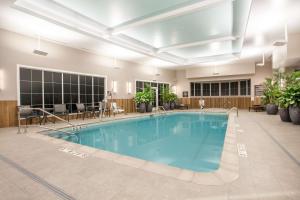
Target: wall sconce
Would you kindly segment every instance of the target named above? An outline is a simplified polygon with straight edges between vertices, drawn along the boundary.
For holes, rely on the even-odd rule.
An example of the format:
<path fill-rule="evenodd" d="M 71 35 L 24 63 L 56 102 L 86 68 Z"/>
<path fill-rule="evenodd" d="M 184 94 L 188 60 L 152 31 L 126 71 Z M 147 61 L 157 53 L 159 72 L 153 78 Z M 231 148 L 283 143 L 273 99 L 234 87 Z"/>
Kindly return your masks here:
<path fill-rule="evenodd" d="M 127 82 L 126 86 L 127 84 L 127 93 L 130 94 L 132 93 L 132 83 L 131 82 Z"/>
<path fill-rule="evenodd" d="M 117 81 L 112 81 L 112 91 L 113 93 L 117 93 Z"/>
<path fill-rule="evenodd" d="M 172 88 L 171 88 L 173 93 L 176 94 L 177 94 L 177 86 L 175 85 L 173 85 Z"/>

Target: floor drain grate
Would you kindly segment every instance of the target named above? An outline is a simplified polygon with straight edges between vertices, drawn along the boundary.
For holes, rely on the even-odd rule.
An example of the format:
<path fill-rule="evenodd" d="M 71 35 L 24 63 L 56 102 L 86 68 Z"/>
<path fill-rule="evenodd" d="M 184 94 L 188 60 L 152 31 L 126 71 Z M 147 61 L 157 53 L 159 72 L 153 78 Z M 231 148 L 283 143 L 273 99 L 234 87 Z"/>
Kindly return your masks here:
<path fill-rule="evenodd" d="M 25 175 L 29 178 L 38 183 L 42 185 L 47 189 L 57 195 L 60 199 L 69 200 L 75 200 L 75 198 L 67 194 L 61 189 L 49 183 L 45 180 L 29 171 L 11 160 L 0 154 L 0 160 L 1 160 L 17 170 L 21 173 Z"/>

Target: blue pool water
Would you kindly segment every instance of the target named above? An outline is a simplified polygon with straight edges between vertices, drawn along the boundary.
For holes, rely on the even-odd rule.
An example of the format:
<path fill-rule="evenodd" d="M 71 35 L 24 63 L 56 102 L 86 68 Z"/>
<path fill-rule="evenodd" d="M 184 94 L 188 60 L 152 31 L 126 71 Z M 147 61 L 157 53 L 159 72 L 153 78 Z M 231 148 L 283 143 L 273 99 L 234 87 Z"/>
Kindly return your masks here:
<path fill-rule="evenodd" d="M 77 137 L 61 133 L 51 133 L 50 136 L 59 138 L 84 145 L 133 157 L 195 171 L 208 172 L 218 169 L 220 159 L 222 152 L 227 124 L 227 115 L 223 114 L 180 113 L 174 113 L 161 116 L 139 118 L 122 120 L 106 123 L 99 124 L 82 129 L 79 133 L 76 133 Z"/>

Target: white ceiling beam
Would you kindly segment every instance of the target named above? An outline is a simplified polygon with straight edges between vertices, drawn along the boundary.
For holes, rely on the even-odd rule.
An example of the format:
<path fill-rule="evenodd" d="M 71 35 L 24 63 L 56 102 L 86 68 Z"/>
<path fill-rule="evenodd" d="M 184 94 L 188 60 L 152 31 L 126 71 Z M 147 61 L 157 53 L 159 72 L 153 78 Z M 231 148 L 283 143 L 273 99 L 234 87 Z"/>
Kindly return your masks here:
<path fill-rule="evenodd" d="M 186 65 L 191 65 L 199 63 L 203 63 L 219 61 L 231 59 L 238 59 L 240 55 L 240 53 L 238 52 L 231 52 L 233 53 L 223 54 L 213 55 L 209 56 L 194 58 L 188 59 L 188 62 L 187 60 Z"/>
<path fill-rule="evenodd" d="M 177 44 L 164 47 L 159 48 L 157 51 L 158 53 L 171 51 L 172 50 L 184 48 L 198 46 L 204 45 L 216 42 L 233 41 L 239 38 L 239 36 L 226 36 L 224 37 L 217 37 L 212 39 L 199 41 L 188 43 Z"/>
<path fill-rule="evenodd" d="M 187 14 L 204 8 L 211 5 L 219 3 L 225 1 L 230 1 L 228 0 L 203 0 L 201 1 L 197 1 L 196 3 L 192 3 L 187 5 L 178 7 L 174 9 L 170 9 L 165 11 L 166 12 L 152 14 L 131 20 L 121 24 L 114 27 L 111 27 L 110 30 L 112 34 L 118 34 L 127 29 L 146 24 L 159 21 L 178 16 Z"/>

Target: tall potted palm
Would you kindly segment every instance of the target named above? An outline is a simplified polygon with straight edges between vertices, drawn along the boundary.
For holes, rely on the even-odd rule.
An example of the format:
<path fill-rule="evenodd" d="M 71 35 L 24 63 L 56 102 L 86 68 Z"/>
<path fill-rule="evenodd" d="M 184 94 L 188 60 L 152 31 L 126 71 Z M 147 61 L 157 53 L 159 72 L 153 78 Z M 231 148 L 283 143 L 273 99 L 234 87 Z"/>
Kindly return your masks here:
<path fill-rule="evenodd" d="M 146 96 L 146 111 L 148 112 L 152 112 L 153 108 L 154 94 L 154 90 L 148 85 L 147 85 L 144 90 L 144 92 Z"/>
<path fill-rule="evenodd" d="M 300 79 L 299 81 L 300 75 L 300 71 L 296 71 L 298 72 L 294 72 L 290 75 L 286 81 L 286 87 L 285 91 L 286 99 L 289 105 L 289 112 L 291 120 L 294 124 L 300 125 Z"/>
<path fill-rule="evenodd" d="M 170 108 L 170 92 L 168 87 L 164 88 L 165 87 L 161 87 L 162 93 L 163 106 L 165 110 L 169 110 Z"/>
<path fill-rule="evenodd" d="M 283 122 L 291 122 L 291 120 L 289 112 L 289 95 L 288 93 L 285 89 L 280 92 L 280 97 L 278 98 L 279 112 L 280 117 Z"/>
<path fill-rule="evenodd" d="M 171 93 L 169 94 L 170 108 L 171 110 L 175 109 L 175 102 L 177 99 L 177 95 L 175 93 Z"/>
<path fill-rule="evenodd" d="M 137 103 L 138 107 L 138 111 L 142 113 L 146 112 L 146 104 L 148 100 L 147 97 L 147 93 L 146 95 L 144 91 L 140 92 L 137 92 L 134 98 L 134 101 Z"/>
<path fill-rule="evenodd" d="M 263 100 L 263 101 L 266 106 L 266 108 L 267 114 L 272 115 L 276 115 L 278 111 L 278 99 L 280 95 L 280 91 L 279 84 L 278 80 L 276 79 L 267 78 L 264 83 L 264 88 L 263 95 L 264 93 Z"/>

